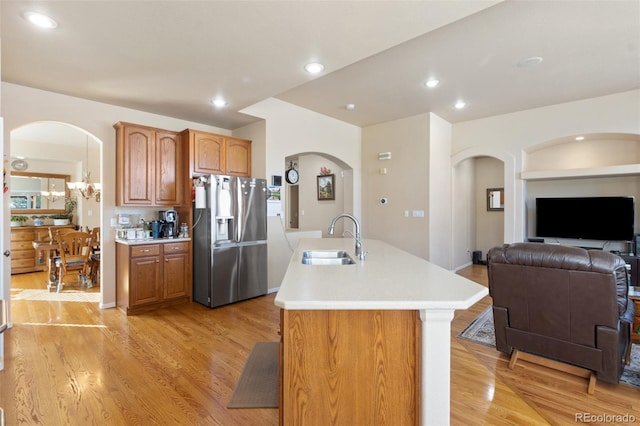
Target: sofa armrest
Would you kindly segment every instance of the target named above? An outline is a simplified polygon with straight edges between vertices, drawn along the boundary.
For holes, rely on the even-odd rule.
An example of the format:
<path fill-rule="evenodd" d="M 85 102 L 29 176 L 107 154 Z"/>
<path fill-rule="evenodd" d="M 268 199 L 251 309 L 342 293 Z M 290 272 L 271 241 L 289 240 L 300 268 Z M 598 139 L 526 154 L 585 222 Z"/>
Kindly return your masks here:
<path fill-rule="evenodd" d="M 620 322 L 621 321 L 628 323 L 630 326 L 634 324 L 635 311 L 636 311 L 635 307 L 635 303 L 630 299 L 628 299 L 627 303 L 627 307 L 624 313 L 620 318 Z"/>

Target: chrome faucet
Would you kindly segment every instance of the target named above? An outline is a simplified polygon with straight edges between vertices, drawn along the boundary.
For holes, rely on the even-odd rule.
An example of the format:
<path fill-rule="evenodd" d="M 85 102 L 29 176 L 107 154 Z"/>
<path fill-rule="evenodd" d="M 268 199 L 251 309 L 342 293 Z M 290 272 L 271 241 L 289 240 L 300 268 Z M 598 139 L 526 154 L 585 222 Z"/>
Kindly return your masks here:
<path fill-rule="evenodd" d="M 335 225 L 338 219 L 343 218 L 347 218 L 351 219 L 354 223 L 355 227 L 355 235 L 353 235 L 355 242 L 355 255 L 361 260 L 365 260 L 366 252 L 362 248 L 361 238 L 360 231 L 360 224 L 357 218 L 349 213 L 344 213 L 337 216 L 333 219 L 329 228 L 328 229 L 328 235 L 334 235 Z"/>

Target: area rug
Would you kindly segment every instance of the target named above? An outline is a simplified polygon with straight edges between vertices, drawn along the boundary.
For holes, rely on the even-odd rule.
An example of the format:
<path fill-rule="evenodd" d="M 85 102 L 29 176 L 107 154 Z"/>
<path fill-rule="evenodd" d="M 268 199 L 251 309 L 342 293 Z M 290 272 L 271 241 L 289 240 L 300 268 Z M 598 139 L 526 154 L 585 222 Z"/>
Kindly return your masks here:
<path fill-rule="evenodd" d="M 495 333 L 493 321 L 492 306 L 489 306 L 464 329 L 457 337 L 493 347 L 495 347 Z M 640 387 L 640 345 L 634 344 L 632 347 L 630 365 L 626 366 L 621 377 L 620 382 L 636 387 Z"/>
<path fill-rule="evenodd" d="M 100 303 L 100 292 L 90 292 L 70 290 L 65 290 L 61 292 L 49 292 L 49 290 L 31 289 L 12 289 L 11 299 L 14 300 L 49 301 L 70 302 L 81 302 Z"/>
<path fill-rule="evenodd" d="M 248 358 L 228 404 L 226 408 L 278 408 L 279 404 L 278 386 L 279 352 L 279 342 L 258 342 L 254 346 Z"/>

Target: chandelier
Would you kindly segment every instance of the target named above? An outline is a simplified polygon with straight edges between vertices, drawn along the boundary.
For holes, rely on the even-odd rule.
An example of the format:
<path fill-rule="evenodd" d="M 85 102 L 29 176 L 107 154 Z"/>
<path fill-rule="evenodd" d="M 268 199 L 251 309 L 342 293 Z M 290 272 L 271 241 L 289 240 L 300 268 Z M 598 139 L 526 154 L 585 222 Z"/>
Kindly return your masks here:
<path fill-rule="evenodd" d="M 41 195 L 51 202 L 51 203 L 55 203 L 60 197 L 64 197 L 65 193 L 64 191 L 56 191 L 55 184 L 56 183 L 51 183 L 48 191 L 41 191 Z"/>
<path fill-rule="evenodd" d="M 88 199 L 95 197 L 96 201 L 100 201 L 101 184 L 92 182 L 91 177 L 91 173 L 88 169 L 89 161 L 88 137 L 87 135 L 86 150 L 86 163 L 87 171 L 84 172 L 83 176 L 82 181 L 78 182 L 67 182 L 67 188 L 70 190 L 75 190 L 79 192 L 83 198 Z"/>

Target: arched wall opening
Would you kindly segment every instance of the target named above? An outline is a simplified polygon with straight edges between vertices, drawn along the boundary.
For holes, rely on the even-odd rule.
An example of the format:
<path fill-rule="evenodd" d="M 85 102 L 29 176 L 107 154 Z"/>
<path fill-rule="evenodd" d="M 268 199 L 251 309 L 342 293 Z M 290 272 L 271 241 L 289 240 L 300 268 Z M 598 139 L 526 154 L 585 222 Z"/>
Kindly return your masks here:
<path fill-rule="evenodd" d="M 284 168 L 286 171 L 292 164 L 299 174 L 299 182 L 293 185 L 283 182 L 286 187 L 286 192 L 284 209 L 286 220 L 286 227 L 287 231 L 312 230 L 321 230 L 323 236 L 327 238 L 327 229 L 333 217 L 346 211 L 350 212 L 353 201 L 353 169 L 344 161 L 330 154 L 319 152 L 302 152 L 286 156 Z M 333 193 L 331 197 L 327 198 L 320 196 L 318 190 L 320 176 L 322 184 L 330 178 L 333 182 Z M 336 228 L 336 235 L 341 235 L 344 230 Z"/>
<path fill-rule="evenodd" d="M 102 183 L 103 145 L 101 140 L 86 130 L 72 124 L 56 121 L 36 121 L 10 129 L 9 150 L 10 160 L 23 159 L 27 165 L 26 171 L 37 173 L 68 174 L 72 183 L 81 181 L 86 173 L 90 171 L 92 183 Z M 84 198 L 77 190 L 70 190 L 70 197 L 77 199 L 77 204 L 71 223 L 81 229 L 101 227 L 102 223 L 102 203 L 100 197 Z M 104 299 L 101 286 L 101 301 Z M 45 220 L 45 226 L 49 223 Z"/>

